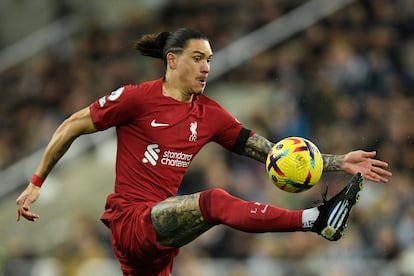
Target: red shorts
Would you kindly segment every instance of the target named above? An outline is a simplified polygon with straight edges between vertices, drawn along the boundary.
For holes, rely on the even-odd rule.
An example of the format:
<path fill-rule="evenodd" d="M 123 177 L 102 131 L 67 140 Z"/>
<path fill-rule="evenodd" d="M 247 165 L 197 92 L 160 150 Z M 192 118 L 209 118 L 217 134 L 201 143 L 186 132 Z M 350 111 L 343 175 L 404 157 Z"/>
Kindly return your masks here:
<path fill-rule="evenodd" d="M 132 202 L 127 200 L 116 194 L 113 194 L 107 197 L 106 210 L 101 219 L 111 230 L 111 241 L 114 252 L 121 265 L 122 270 L 124 275 L 169 276 L 172 270 L 173 261 L 179 250 L 178 248 L 159 245 L 156 239 L 156 233 L 151 220 L 151 208 L 156 203 L 140 202 Z"/>

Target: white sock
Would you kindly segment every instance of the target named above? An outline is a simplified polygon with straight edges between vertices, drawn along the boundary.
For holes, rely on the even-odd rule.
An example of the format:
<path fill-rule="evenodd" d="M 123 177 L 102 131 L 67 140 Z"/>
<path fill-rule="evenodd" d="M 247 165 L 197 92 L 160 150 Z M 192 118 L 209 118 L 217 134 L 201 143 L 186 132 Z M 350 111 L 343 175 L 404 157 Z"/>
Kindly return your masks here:
<path fill-rule="evenodd" d="M 318 217 L 319 215 L 319 211 L 317 207 L 313 207 L 315 208 L 306 209 L 303 211 L 302 216 L 302 224 L 303 228 L 305 231 L 309 230 L 313 227 L 314 223 Z"/>

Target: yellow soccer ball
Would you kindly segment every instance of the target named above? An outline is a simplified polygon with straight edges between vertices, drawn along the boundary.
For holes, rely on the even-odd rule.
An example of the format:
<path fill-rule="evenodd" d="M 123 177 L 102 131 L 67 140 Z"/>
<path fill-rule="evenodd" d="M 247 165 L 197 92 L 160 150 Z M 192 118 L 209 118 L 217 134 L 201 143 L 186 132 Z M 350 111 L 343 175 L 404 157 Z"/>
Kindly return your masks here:
<path fill-rule="evenodd" d="M 292 193 L 299 193 L 310 189 L 320 180 L 323 170 L 323 163 L 322 156 L 317 146 L 310 141 L 302 137 L 287 137 L 276 143 L 269 152 L 266 161 L 266 170 L 269 177 L 273 184 L 284 191 Z"/>

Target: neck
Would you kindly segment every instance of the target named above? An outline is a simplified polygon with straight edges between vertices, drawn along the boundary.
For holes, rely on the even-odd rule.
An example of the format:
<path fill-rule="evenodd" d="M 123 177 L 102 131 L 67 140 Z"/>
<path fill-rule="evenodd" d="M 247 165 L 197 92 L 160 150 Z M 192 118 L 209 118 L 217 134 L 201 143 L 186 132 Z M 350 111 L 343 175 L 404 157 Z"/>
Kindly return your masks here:
<path fill-rule="evenodd" d="M 194 95 L 185 93 L 183 89 L 177 86 L 172 85 L 170 84 L 172 83 L 165 80 L 164 81 L 162 88 L 162 92 L 164 96 L 170 97 L 178 101 L 183 102 L 191 102 L 193 98 L 193 96 Z"/>

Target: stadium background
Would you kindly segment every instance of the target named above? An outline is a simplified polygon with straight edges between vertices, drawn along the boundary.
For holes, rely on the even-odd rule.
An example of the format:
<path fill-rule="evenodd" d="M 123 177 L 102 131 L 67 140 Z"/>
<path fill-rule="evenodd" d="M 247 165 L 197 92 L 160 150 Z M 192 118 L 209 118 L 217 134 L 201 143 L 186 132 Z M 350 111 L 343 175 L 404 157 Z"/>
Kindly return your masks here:
<path fill-rule="evenodd" d="M 206 93 L 227 108 L 247 126 L 275 141 L 287 135 L 300 135 L 311 138 L 324 153 L 343 153 L 353 149 L 377 150 L 379 158 L 388 161 L 394 175 L 387 185 L 366 183 L 360 203 L 352 214 L 345 238 L 335 243 L 330 243 L 315 235 L 306 233 L 266 234 L 247 234 L 224 227 L 217 227 L 182 249 L 175 265 L 174 276 L 195 275 L 414 275 L 414 269 L 414 148 L 413 144 L 414 30 L 414 3 L 409 0 L 369 0 L 363 1 L 345 1 L 329 14 L 245 60 L 239 57 L 254 51 L 267 37 L 258 38 L 246 49 L 240 49 L 230 57 L 227 65 L 235 64 L 233 68 L 215 76 L 207 86 Z M 269 23 L 274 22 L 314 1 L 253 0 L 103 1 L 1 0 L 0 5 L 0 165 L 0 276 L 36 275 L 121 275 L 109 246 L 107 230 L 99 221 L 106 195 L 113 189 L 115 144 L 112 131 L 81 137 L 46 181 L 41 197 L 32 208 L 42 216 L 36 223 L 15 221 L 15 199 L 25 186 L 37 163 L 40 153 L 56 127 L 68 115 L 126 83 L 135 83 L 161 76 L 162 62 L 140 56 L 131 49 L 133 40 L 143 33 L 171 30 L 183 26 L 200 29 L 210 38 L 216 53 Z M 261 164 L 228 153 L 214 145 L 208 145 L 196 159 L 179 193 L 188 193 L 211 187 L 221 187 L 242 198 L 270 203 L 289 208 L 306 208 L 319 198 L 328 182 L 330 195 L 339 190 L 349 177 L 341 173 L 324 176 L 320 184 L 311 191 L 298 195 L 285 194 L 271 185 Z M 221 58 L 212 62 L 212 70 L 220 70 Z M 303 22 L 308 17 L 295 17 L 294 22 Z M 319 11 L 309 8 L 310 19 Z M 342 2 L 331 0 L 329 4 Z"/>

